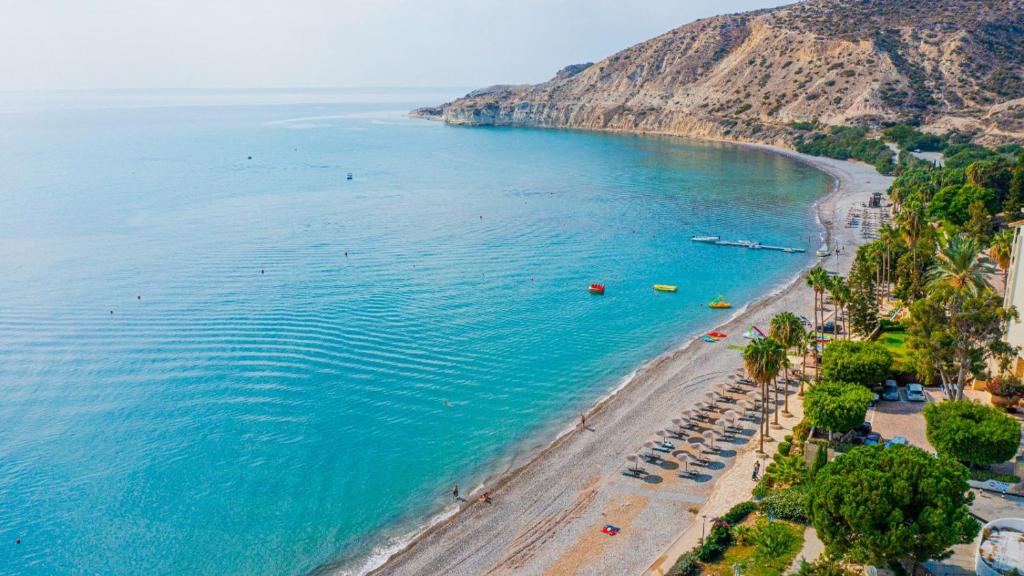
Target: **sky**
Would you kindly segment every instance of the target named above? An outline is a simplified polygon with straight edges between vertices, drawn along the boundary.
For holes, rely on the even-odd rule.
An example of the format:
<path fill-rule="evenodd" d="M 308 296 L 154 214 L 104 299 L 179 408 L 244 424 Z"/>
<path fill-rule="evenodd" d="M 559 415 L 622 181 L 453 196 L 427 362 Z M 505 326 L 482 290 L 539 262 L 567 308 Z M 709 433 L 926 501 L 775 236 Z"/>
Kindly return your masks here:
<path fill-rule="evenodd" d="M 327 87 L 360 86 L 446 86 L 465 87 L 545 81 L 564 65 L 596 60 L 698 18 L 786 4 L 787 0 L 0 0 L 0 90 Z"/>

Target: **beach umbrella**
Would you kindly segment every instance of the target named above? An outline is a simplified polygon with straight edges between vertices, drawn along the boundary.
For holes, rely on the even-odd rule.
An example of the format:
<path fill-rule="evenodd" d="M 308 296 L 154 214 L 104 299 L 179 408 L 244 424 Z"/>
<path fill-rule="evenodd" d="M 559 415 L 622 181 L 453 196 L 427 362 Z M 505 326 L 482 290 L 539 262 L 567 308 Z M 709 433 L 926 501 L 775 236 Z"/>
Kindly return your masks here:
<path fill-rule="evenodd" d="M 648 441 L 643 444 L 644 448 L 650 449 L 650 458 L 655 459 L 661 459 L 655 452 L 655 448 L 659 445 L 652 441 Z"/>
<path fill-rule="evenodd" d="M 668 441 L 676 436 L 671 431 L 667 430 L 660 430 L 655 432 L 655 435 L 662 439 L 664 441 Z"/>
<path fill-rule="evenodd" d="M 688 468 L 691 462 L 691 456 L 687 453 L 684 452 L 680 454 L 679 460 L 683 463 L 685 472 L 688 472 Z"/>
<path fill-rule="evenodd" d="M 717 399 L 717 393 L 713 391 L 705 392 L 705 397 L 710 405 L 714 406 Z"/>
<path fill-rule="evenodd" d="M 705 442 L 709 447 L 713 452 L 715 449 L 715 442 L 717 435 L 716 431 L 709 430 L 705 430 L 701 435 L 705 440 Z"/>
<path fill-rule="evenodd" d="M 638 455 L 628 455 L 624 458 L 631 464 L 630 469 L 634 471 L 639 472 L 643 470 L 641 466 L 642 460 Z"/>

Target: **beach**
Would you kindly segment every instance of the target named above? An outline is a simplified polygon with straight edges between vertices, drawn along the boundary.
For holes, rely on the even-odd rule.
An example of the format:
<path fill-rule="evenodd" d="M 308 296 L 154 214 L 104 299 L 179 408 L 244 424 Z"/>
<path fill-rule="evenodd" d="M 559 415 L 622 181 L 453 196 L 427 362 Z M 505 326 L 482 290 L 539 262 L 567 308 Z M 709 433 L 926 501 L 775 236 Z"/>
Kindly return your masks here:
<path fill-rule="evenodd" d="M 664 466 L 647 465 L 651 474 L 645 481 L 624 476 L 625 456 L 637 453 L 643 443 L 655 439 L 655 432 L 669 427 L 673 418 L 742 367 L 741 352 L 728 346 L 744 346 L 743 332 L 751 325 L 766 327 L 773 315 L 786 310 L 811 318 L 813 299 L 800 274 L 745 308 L 732 313 L 724 323 L 712 329 L 729 334 L 722 342 L 705 343 L 692 334 L 692 339 L 645 364 L 617 391 L 597 404 L 586 417 L 586 425 L 562 435 L 524 464 L 488 482 L 485 489 L 494 500 L 490 505 L 477 500 L 482 490 L 468 495 L 457 513 L 424 531 L 371 574 L 392 575 L 435 574 L 469 575 L 484 574 L 641 574 L 660 558 L 670 566 L 677 547 L 702 524 L 702 515 L 721 512 L 701 509 L 711 497 L 739 484 L 733 479 L 748 477 L 756 439 L 752 439 L 721 459 L 720 468 L 711 470 L 711 480 L 700 482 L 680 478 L 671 458 Z M 864 242 L 858 229 L 842 225 L 848 211 L 866 203 L 873 192 L 884 192 L 892 180 L 865 164 L 812 157 L 770 146 L 742 145 L 775 152 L 825 171 L 835 179 L 834 189 L 815 206 L 818 218 L 832 247 L 842 247 L 844 253 L 821 260 L 825 269 L 846 273 L 858 246 Z M 622 532 L 612 538 L 599 532 L 606 523 L 620 527 Z"/>

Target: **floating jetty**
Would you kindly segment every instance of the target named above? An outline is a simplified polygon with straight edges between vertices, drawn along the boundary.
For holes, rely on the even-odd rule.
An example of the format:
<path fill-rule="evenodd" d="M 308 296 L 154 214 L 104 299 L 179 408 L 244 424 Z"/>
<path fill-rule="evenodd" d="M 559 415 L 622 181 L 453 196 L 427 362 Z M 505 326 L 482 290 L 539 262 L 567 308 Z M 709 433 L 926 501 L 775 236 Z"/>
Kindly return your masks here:
<path fill-rule="evenodd" d="M 759 250 L 764 250 L 779 251 L 787 253 L 803 253 L 807 251 L 802 248 L 796 248 L 761 244 L 760 242 L 743 240 L 733 241 L 720 240 L 716 237 L 693 237 L 692 241 L 721 246 L 725 246 L 738 247 Z M 714 238 L 714 240 L 709 239 Z"/>

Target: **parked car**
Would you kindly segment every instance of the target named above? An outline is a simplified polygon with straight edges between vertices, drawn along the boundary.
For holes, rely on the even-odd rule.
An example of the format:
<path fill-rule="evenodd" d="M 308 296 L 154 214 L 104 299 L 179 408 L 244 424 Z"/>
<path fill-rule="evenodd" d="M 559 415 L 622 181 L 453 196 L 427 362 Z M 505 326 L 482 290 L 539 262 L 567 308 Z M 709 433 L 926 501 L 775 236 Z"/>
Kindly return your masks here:
<path fill-rule="evenodd" d="M 885 381 L 883 392 L 881 396 L 883 400 L 892 401 L 896 401 L 900 400 L 899 387 L 895 380 L 890 380 Z"/>
<path fill-rule="evenodd" d="M 889 440 L 884 443 L 884 446 L 887 448 L 894 445 L 910 445 L 908 439 L 902 436 L 896 436 Z"/>
<path fill-rule="evenodd" d="M 829 321 L 821 325 L 818 326 L 818 330 L 824 333 L 843 334 L 842 326 L 837 324 L 833 321 Z"/>
<path fill-rule="evenodd" d="M 872 432 L 865 437 L 864 444 L 870 446 L 877 445 L 881 443 L 881 438 L 880 434 Z"/>
<path fill-rule="evenodd" d="M 912 383 L 907 385 L 907 390 L 906 395 L 908 401 L 917 402 L 922 402 L 926 401 L 926 396 L 922 385 L 918 383 Z"/>

